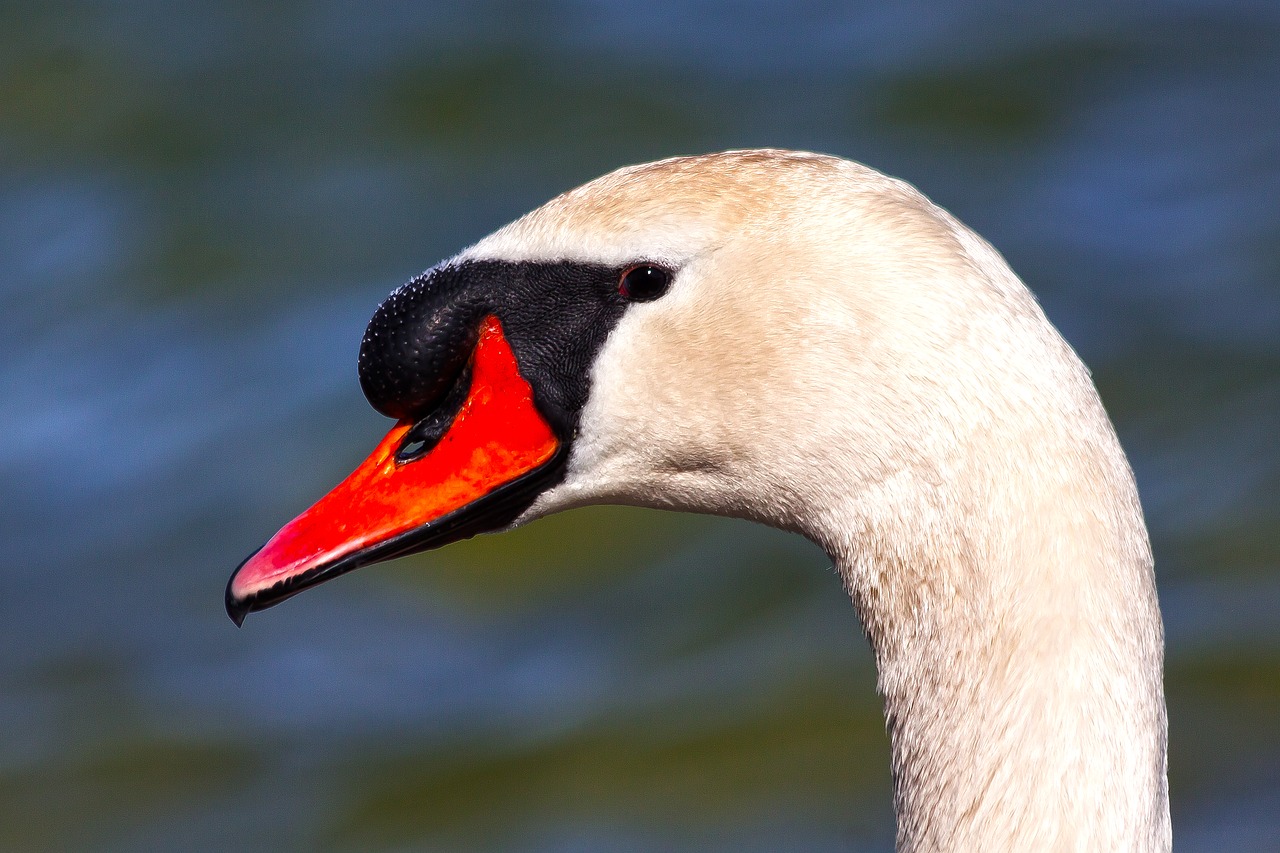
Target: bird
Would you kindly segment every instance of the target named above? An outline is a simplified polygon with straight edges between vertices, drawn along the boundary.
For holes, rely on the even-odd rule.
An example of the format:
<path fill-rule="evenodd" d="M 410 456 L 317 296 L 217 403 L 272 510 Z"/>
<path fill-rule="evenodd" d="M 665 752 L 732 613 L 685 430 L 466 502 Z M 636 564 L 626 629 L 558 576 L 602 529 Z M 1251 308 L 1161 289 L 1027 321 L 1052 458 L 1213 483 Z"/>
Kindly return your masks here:
<path fill-rule="evenodd" d="M 803 535 L 826 551 L 843 581 L 873 652 L 891 749 L 897 848 L 902 851 L 1167 850 L 1171 847 L 1163 670 L 1164 640 L 1150 545 L 1133 473 L 1088 371 L 996 249 L 908 183 L 847 159 L 809 152 L 757 149 L 678 157 L 622 168 L 562 194 L 400 286 L 377 308 L 361 342 L 357 368 L 364 395 L 396 425 L 351 475 L 239 565 L 226 590 L 226 611 L 236 621 L 355 568 L 590 504 L 625 504 L 744 518 Z"/>

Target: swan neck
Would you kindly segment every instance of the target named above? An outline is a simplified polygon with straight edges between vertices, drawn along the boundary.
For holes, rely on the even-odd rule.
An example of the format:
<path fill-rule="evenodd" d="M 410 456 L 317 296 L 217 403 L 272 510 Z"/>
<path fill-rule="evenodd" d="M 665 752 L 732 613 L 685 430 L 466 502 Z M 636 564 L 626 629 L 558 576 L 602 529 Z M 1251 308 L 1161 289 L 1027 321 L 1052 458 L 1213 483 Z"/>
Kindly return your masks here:
<path fill-rule="evenodd" d="M 1169 850 L 1170 842 L 1166 773 L 1166 718 L 1162 684 L 1163 634 L 1146 535 L 1128 466 L 1109 480 L 1119 492 L 1082 499 L 1072 476 L 1036 494 L 1013 495 L 1002 503 L 980 488 L 991 523 L 982 525 L 976 505 L 952 494 L 948 513 L 937 502 L 919 501 L 903 519 L 862 518 L 842 548 L 832 549 L 873 646 L 891 742 L 899 850 Z"/>

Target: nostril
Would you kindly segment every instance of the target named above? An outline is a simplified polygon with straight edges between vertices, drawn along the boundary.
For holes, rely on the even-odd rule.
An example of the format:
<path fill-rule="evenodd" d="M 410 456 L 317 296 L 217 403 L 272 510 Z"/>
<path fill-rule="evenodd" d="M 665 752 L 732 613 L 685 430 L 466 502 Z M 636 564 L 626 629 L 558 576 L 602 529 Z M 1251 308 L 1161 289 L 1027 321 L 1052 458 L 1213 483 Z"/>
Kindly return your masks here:
<path fill-rule="evenodd" d="M 436 447 L 452 425 L 462 408 L 470 392 L 472 373 L 472 366 L 470 358 L 455 379 L 437 407 L 425 415 L 407 432 L 395 457 L 398 463 L 411 462 L 423 457 Z"/>
<path fill-rule="evenodd" d="M 411 461 L 419 457 L 428 450 L 427 443 L 425 439 L 418 439 L 406 442 L 397 453 L 396 457 L 398 461 Z"/>

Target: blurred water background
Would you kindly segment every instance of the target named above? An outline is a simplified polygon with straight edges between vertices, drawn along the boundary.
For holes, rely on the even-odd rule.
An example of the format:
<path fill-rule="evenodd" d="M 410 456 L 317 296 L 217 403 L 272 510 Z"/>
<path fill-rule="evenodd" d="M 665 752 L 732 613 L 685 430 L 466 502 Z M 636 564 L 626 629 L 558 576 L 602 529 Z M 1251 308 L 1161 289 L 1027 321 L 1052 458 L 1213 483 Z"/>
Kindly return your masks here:
<path fill-rule="evenodd" d="M 298 3 L 122 1 L 0 4 L 0 848 L 125 850 L 804 851 L 889 850 L 893 844 L 888 752 L 869 653 L 841 587 L 822 554 L 804 541 L 743 523 L 620 509 L 582 511 L 343 578 L 234 629 L 222 611 L 223 584 L 239 560 L 358 462 L 388 426 L 360 398 L 354 359 L 366 318 L 391 287 L 556 193 L 624 163 L 733 147 L 776 145 L 843 154 L 912 181 L 1000 247 L 1091 367 L 1137 472 L 1155 545 L 1169 644 L 1170 773 L 1176 838 L 1182 851 L 1280 850 L 1280 29 L 1280 5 L 1270 0 L 1164 2 L 650 3 L 629 2 Z"/>

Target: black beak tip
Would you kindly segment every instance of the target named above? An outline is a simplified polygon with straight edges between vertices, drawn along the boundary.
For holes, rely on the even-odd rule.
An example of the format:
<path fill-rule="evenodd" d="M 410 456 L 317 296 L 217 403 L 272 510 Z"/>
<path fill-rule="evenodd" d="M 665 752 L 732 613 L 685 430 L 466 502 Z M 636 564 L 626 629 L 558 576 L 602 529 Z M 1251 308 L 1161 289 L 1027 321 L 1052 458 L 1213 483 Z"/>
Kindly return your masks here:
<path fill-rule="evenodd" d="M 225 598 L 225 607 L 228 616 L 237 627 L 241 627 L 248 614 L 252 609 L 250 601 L 239 600 L 233 596 L 229 585 Z"/>
<path fill-rule="evenodd" d="M 232 586 L 236 576 L 244 565 L 243 561 L 228 581 L 225 592 L 224 601 L 226 611 L 228 616 L 237 627 L 242 627 L 244 620 L 253 609 L 253 598 L 239 598 L 233 593 Z"/>

